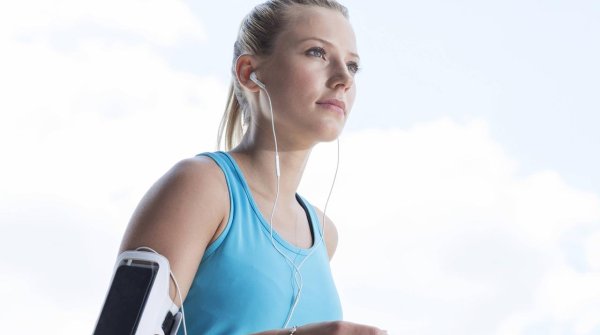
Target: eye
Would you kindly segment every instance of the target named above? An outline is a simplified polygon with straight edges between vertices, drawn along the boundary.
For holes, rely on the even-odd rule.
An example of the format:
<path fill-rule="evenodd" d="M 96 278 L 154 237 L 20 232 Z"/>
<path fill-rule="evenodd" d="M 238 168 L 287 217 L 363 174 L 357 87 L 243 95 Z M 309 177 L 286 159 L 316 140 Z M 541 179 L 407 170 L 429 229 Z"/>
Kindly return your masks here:
<path fill-rule="evenodd" d="M 357 74 L 355 73 L 359 72 L 360 68 L 358 64 L 359 63 L 353 62 L 349 62 L 347 65 L 348 69 L 352 74 Z"/>
<path fill-rule="evenodd" d="M 323 48 L 319 47 L 313 47 L 306 52 L 306 55 L 311 56 L 317 57 L 325 59 L 326 52 Z"/>

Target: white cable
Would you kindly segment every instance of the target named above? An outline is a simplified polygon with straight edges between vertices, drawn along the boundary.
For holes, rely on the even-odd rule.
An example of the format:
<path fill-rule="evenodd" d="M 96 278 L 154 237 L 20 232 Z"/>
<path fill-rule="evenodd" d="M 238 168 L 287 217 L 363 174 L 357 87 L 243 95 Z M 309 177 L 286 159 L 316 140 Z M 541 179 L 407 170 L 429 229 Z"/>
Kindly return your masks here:
<path fill-rule="evenodd" d="M 181 304 L 180 308 L 182 313 L 182 321 L 183 325 L 184 335 L 187 335 L 187 330 L 185 318 L 185 314 L 181 292 L 177 281 L 172 271 L 169 269 L 170 276 L 173 281 Z M 143 246 L 136 249 L 137 251 L 144 250 L 150 251 L 156 254 L 160 255 L 158 252 L 151 248 L 149 247 Z"/>
<path fill-rule="evenodd" d="M 288 328 L 287 327 L 292 316 L 299 301 L 303 286 L 303 282 L 302 277 L 300 270 L 305 262 L 314 252 L 324 240 L 325 232 L 325 224 L 326 212 L 329 202 L 336 180 L 339 167 L 339 137 L 337 140 L 337 158 L 336 167 L 333 180 L 330 189 L 323 211 L 322 221 L 321 225 L 322 225 L 321 231 L 322 229 L 321 237 L 318 242 L 313 247 L 309 254 L 304 257 L 304 258 L 296 268 L 297 272 L 300 277 L 300 282 L 299 291 L 297 297 L 294 302 L 287 318 L 284 328 Z"/>
<path fill-rule="evenodd" d="M 285 322 L 282 328 L 287 328 L 300 299 L 303 287 L 303 279 L 300 270 L 302 266 L 306 261 L 323 242 L 325 233 L 325 214 L 335 183 L 339 167 L 339 137 L 337 140 L 337 159 L 335 172 L 331 187 L 329 192 L 323 212 L 322 227 L 319 241 L 316 242 L 309 254 L 305 256 L 298 266 L 283 252 L 278 248 L 274 241 L 273 234 L 273 223 L 275 212 L 279 197 L 280 189 L 280 167 L 278 146 L 275 128 L 274 115 L 270 95 L 264 85 L 259 85 L 265 92 L 268 99 L 271 117 L 272 131 L 274 140 L 275 154 L 276 192 L 269 223 L 270 227 L 270 235 L 271 243 L 278 253 L 282 255 L 292 268 L 294 272 L 294 280 L 298 290 Z"/>
<path fill-rule="evenodd" d="M 172 271 L 170 271 L 171 278 L 172 278 L 176 288 L 181 305 L 180 306 L 182 314 L 182 322 L 184 331 L 184 335 L 187 335 L 187 329 L 186 325 L 185 314 L 182 296 L 179 287 L 178 283 Z"/>
<path fill-rule="evenodd" d="M 260 86 L 266 93 L 268 100 L 271 117 L 272 131 L 274 140 L 275 152 L 275 164 L 276 186 L 276 192 L 269 223 L 270 229 L 270 235 L 271 243 L 278 253 L 282 255 L 292 268 L 294 272 L 294 280 L 299 289 L 295 299 L 294 305 L 297 303 L 302 286 L 301 279 L 302 278 L 299 270 L 291 259 L 283 252 L 278 248 L 274 241 L 273 232 L 273 222 L 280 191 L 280 169 L 279 160 L 278 145 L 275 128 L 274 115 L 270 95 L 264 85 Z M 283 328 L 286 328 L 292 314 L 288 312 L 288 316 Z"/>
<path fill-rule="evenodd" d="M 337 155 L 336 168 L 334 174 L 333 180 L 329 191 L 323 211 L 321 227 L 322 231 L 321 237 L 318 244 L 323 243 L 323 242 L 325 234 L 325 226 L 326 212 L 329 202 L 337 177 L 339 166 L 339 138 L 337 138 Z M 313 248 L 309 254 L 305 257 L 298 267 L 301 268 L 304 263 L 309 256 L 317 249 Z M 315 246 L 318 247 L 318 245 Z"/>

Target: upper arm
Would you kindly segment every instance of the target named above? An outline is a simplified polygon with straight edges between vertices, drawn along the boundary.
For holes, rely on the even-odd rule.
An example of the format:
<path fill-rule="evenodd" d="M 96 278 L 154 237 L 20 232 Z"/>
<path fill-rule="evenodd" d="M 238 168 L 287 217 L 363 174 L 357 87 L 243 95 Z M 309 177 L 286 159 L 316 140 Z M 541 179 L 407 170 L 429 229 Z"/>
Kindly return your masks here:
<path fill-rule="evenodd" d="M 189 290 L 199 264 L 206 248 L 227 218 L 229 211 L 228 191 L 222 172 L 210 158 L 196 157 L 181 161 L 177 164 L 153 185 L 140 202 L 131 219 L 121 244 L 121 251 L 135 249 L 142 246 L 150 247 L 168 259 L 172 271 L 178 282 L 184 300 Z M 172 287 L 172 297 L 174 292 Z"/>
<path fill-rule="evenodd" d="M 325 216 L 325 224 L 324 226 L 325 234 L 324 238 L 329 257 L 330 261 L 334 255 L 337 248 L 338 242 L 338 232 L 336 227 L 329 217 Z M 319 208 L 315 208 L 320 222 L 323 220 L 323 213 Z"/>

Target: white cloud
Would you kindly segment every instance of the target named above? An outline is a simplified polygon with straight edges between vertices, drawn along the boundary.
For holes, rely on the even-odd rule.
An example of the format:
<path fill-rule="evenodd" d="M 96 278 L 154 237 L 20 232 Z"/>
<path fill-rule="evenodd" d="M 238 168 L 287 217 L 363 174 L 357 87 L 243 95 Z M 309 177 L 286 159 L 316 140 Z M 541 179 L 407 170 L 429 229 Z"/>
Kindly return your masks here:
<path fill-rule="evenodd" d="M 120 1 L 116 0 L 96 1 L 59 0 L 50 2 L 37 0 L 6 2 L 0 5 L 0 36 L 24 39 L 49 39 L 54 34 L 77 33 L 72 30 L 91 29 L 96 32 L 103 29 L 105 33 L 113 33 L 112 38 L 121 38 L 130 34 L 141 38 L 153 44 L 160 45 L 172 45 L 185 38 L 205 39 L 204 31 L 201 25 L 184 2 L 180 1 L 152 0 L 138 0 Z"/>
<path fill-rule="evenodd" d="M 13 275 L 5 276 L 3 273 L 0 277 L 0 295 L 5 302 L 11 302 L 10 306 L 2 307 L 3 319 L 8 322 L 5 331 L 14 334 L 43 334 L 47 333 L 60 334 L 82 334 L 91 333 L 92 329 L 87 310 L 79 308 L 76 304 L 66 306 L 48 298 L 47 292 L 36 290 L 30 281 L 26 277 Z"/>
<path fill-rule="evenodd" d="M 585 253 L 587 256 L 587 262 L 590 268 L 594 271 L 600 273 L 600 231 L 598 231 L 593 234 L 586 239 L 584 247 L 586 251 Z"/>
<path fill-rule="evenodd" d="M 12 42 L 6 53 L 6 61 L 0 64 L 0 72 L 7 74 L 0 81 L 0 88 L 5 98 L 0 101 L 0 109 L 4 111 L 0 125 L 0 148 L 6 157 L 11 157 L 4 165 L 4 172 L 0 178 L 5 193 L 16 192 L 22 194 L 35 193 L 43 190 L 77 201 L 83 201 L 81 195 L 92 189 L 97 190 L 85 200 L 86 204 L 110 201 L 110 197 L 138 198 L 143 189 L 177 159 L 194 154 L 198 148 L 212 147 L 216 140 L 216 128 L 225 99 L 226 88 L 224 83 L 214 78 L 204 78 L 174 70 L 156 51 L 145 45 L 109 45 L 94 38 L 81 43 L 77 49 L 67 52 L 58 51 L 41 43 L 28 43 Z M 121 185 L 131 185 L 127 179 L 133 174 L 146 177 L 134 194 L 129 194 Z M 132 161 L 143 163 L 145 168 L 133 165 Z"/>
<path fill-rule="evenodd" d="M 562 240 L 576 229 L 585 228 L 600 233 L 600 200 L 597 195 L 576 190 L 566 184 L 556 172 L 544 171 L 524 176 L 519 174 L 518 163 L 511 159 L 491 137 L 485 122 L 475 121 L 462 125 L 446 119 L 403 130 L 350 132 L 341 141 L 341 164 L 338 182 L 328 212 L 338 223 L 340 243 L 333 265 L 345 303 L 347 318 L 381 325 L 398 334 L 530 334 L 531 328 L 556 325 L 566 329 L 566 333 L 591 334 L 600 324 L 592 315 L 600 306 L 598 272 L 577 270 L 567 259 L 568 248 Z M 335 165 L 335 145 L 328 145 L 314 152 L 303 187 L 315 204 L 322 207 Z M 590 238 L 586 254 L 594 265 L 595 256 L 595 239 Z"/>

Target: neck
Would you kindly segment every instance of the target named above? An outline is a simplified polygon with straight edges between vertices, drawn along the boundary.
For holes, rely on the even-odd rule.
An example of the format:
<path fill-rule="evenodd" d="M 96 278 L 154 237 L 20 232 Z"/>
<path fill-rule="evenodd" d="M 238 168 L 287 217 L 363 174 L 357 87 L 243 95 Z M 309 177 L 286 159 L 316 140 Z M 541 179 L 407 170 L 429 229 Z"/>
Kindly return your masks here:
<path fill-rule="evenodd" d="M 271 200 L 275 198 L 277 181 L 275 164 L 275 151 L 272 140 L 264 144 L 259 141 L 251 141 L 246 138 L 238 146 L 231 151 L 238 164 L 242 170 L 250 187 L 255 195 Z M 284 145 L 279 144 L 279 151 L 280 177 L 279 184 L 280 188 L 279 195 L 280 202 L 283 204 L 292 204 L 296 203 L 295 195 L 302 178 L 303 173 L 312 148 L 307 148 L 291 149 Z"/>

